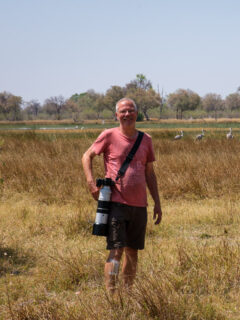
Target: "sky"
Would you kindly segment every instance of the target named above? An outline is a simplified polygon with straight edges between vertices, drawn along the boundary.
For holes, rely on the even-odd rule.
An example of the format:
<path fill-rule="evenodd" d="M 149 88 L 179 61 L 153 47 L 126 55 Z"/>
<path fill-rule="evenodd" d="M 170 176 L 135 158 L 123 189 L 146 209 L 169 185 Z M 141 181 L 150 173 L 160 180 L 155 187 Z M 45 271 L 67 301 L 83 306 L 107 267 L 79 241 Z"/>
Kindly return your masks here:
<path fill-rule="evenodd" d="M 240 0 L 91 0 L 0 0 L 0 92 L 6 91 L 22 97 L 24 101 L 37 100 L 41 103 L 49 97 L 61 95 L 67 98 L 76 93 L 81 93 L 93 88 L 96 92 L 104 93 L 113 85 L 123 86 L 135 78 L 141 72 L 152 82 L 153 88 L 166 95 L 180 88 L 192 90 L 202 96 L 210 92 L 219 94 L 224 98 L 229 94 L 235 92 L 240 85 Z"/>

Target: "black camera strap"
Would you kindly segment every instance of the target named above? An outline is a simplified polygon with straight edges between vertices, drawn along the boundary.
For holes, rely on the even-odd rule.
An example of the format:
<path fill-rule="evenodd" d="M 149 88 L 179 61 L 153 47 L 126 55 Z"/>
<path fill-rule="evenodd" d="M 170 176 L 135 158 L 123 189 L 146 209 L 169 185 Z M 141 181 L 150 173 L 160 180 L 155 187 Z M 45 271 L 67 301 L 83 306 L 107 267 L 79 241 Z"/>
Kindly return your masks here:
<path fill-rule="evenodd" d="M 118 172 L 117 176 L 115 180 L 117 181 L 120 177 L 123 177 L 127 169 L 135 154 L 142 140 L 144 133 L 140 131 L 138 131 L 138 136 L 133 146 L 125 160 L 122 165 Z"/>

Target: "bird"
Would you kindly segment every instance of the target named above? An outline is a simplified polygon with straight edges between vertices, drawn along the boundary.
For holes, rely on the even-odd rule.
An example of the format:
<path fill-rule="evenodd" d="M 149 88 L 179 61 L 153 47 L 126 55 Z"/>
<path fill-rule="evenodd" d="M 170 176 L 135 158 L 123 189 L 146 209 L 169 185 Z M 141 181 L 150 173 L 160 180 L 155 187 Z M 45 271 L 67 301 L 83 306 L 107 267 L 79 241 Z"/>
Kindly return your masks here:
<path fill-rule="evenodd" d="M 202 129 L 202 133 L 196 136 L 196 140 L 202 140 L 203 136 L 204 138 L 204 134 L 205 130 L 203 129 Z"/>
<path fill-rule="evenodd" d="M 232 139 L 234 137 L 232 133 L 232 128 L 230 128 L 228 133 L 226 135 L 227 140 L 228 139 Z"/>
<path fill-rule="evenodd" d="M 174 138 L 174 140 L 178 140 L 182 138 L 183 136 L 183 132 L 181 129 L 180 134 L 181 135 L 176 135 Z"/>

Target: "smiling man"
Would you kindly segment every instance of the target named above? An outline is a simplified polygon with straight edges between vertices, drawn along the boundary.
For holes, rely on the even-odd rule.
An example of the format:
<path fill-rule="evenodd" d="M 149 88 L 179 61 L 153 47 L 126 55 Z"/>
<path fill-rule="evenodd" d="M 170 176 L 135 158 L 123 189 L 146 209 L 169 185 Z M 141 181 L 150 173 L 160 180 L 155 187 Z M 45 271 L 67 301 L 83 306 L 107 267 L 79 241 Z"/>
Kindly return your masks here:
<path fill-rule="evenodd" d="M 105 282 L 107 290 L 113 293 L 115 289 L 116 281 L 118 277 L 120 261 L 123 254 L 125 253 L 122 268 L 122 272 L 123 282 L 126 287 L 131 287 L 136 274 L 138 254 L 138 250 L 144 249 L 144 244 L 147 221 L 147 199 L 146 186 L 147 186 L 154 201 L 154 207 L 153 218 L 156 224 L 160 224 L 162 215 L 156 177 L 153 166 L 155 160 L 151 137 L 145 133 L 139 147 L 123 177 L 118 180 L 112 188 L 111 206 L 108 223 L 108 227 L 107 248 L 110 252 L 105 265 Z M 136 130 L 137 108 L 135 103 L 132 99 L 124 98 L 117 102 L 116 107 L 116 116 L 120 123 L 119 127 L 106 130 L 102 132 L 93 144 L 84 154 L 82 160 L 83 166 L 90 192 L 95 200 L 98 200 L 99 190 L 96 186 L 93 176 L 92 165 L 92 161 L 95 156 L 103 153 L 105 170 L 105 178 L 111 178 L 114 182 L 119 170 L 133 146 L 138 136 L 138 131 Z"/>

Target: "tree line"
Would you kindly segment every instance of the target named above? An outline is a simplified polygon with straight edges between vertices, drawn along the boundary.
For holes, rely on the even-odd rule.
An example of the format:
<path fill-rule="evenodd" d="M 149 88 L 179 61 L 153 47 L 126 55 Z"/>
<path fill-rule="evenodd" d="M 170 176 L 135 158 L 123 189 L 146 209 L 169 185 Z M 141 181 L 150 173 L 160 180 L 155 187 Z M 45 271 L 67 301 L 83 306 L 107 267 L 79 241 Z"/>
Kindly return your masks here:
<path fill-rule="evenodd" d="M 156 118 L 160 119 L 173 117 L 177 119 L 190 118 L 214 117 L 216 119 L 219 117 L 240 117 L 240 86 L 235 92 L 230 94 L 224 99 L 219 94 L 213 93 L 208 93 L 204 97 L 200 97 L 197 93 L 189 89 L 179 89 L 172 93 L 166 95 L 158 90 L 154 90 L 151 81 L 142 74 L 137 74 L 135 79 L 131 81 L 122 87 L 115 85 L 111 86 L 104 94 L 91 89 L 86 92 L 78 94 L 77 93 L 66 99 L 62 96 L 56 96 L 46 99 L 42 105 L 36 100 L 24 102 L 21 97 L 8 92 L 0 92 L 0 120 L 9 120 L 9 121 L 50 119 L 52 120 L 71 119 L 76 122 L 80 122 L 87 119 L 111 119 L 115 118 L 115 106 L 117 101 L 124 97 L 132 98 L 137 104 L 139 111 L 138 121 L 141 121 L 145 119 Z"/>

